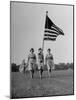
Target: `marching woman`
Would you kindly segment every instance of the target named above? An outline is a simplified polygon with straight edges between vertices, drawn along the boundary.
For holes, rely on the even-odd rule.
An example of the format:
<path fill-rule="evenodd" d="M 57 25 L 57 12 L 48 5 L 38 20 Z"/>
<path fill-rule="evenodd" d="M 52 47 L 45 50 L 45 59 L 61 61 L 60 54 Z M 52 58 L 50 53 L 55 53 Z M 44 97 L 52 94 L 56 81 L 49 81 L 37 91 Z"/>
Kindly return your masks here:
<path fill-rule="evenodd" d="M 38 67 L 40 78 L 42 78 L 43 69 L 44 63 L 44 58 L 43 51 L 40 47 L 38 50 Z"/>
<path fill-rule="evenodd" d="M 36 55 L 34 53 L 34 49 L 32 47 L 30 50 L 30 54 L 28 56 L 28 63 L 27 61 L 28 65 L 28 69 L 30 72 L 31 77 L 33 78 L 35 65 L 36 65 Z"/>
<path fill-rule="evenodd" d="M 20 63 L 19 71 L 24 74 L 25 72 L 26 66 L 25 59 L 23 59 L 21 65 Z"/>
<path fill-rule="evenodd" d="M 54 61 L 53 56 L 51 52 L 51 51 L 50 47 L 47 51 L 47 53 L 45 59 L 45 65 L 47 66 L 48 72 L 49 77 L 50 77 L 52 69 L 53 69 L 54 65 Z"/>

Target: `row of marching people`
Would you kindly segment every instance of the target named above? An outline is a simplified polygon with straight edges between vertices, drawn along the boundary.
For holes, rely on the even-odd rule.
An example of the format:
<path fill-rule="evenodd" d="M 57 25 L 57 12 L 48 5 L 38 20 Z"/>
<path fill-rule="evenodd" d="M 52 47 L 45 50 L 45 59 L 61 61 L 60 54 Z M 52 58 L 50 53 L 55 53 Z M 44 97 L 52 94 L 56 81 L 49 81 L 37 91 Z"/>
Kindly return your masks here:
<path fill-rule="evenodd" d="M 42 74 L 44 70 L 44 61 L 45 63 L 45 64 L 47 67 L 49 78 L 51 73 L 53 66 L 54 68 L 54 61 L 53 56 L 51 52 L 51 51 L 50 47 L 47 51 L 47 53 L 44 60 L 44 56 L 43 51 L 40 47 L 38 50 L 38 69 L 40 77 L 41 78 L 42 78 Z M 21 65 L 19 71 L 20 69 L 20 73 L 21 72 L 26 70 L 26 65 L 28 68 L 28 69 L 30 72 L 31 77 L 33 78 L 34 74 L 35 65 L 37 64 L 37 60 L 36 55 L 34 52 L 34 50 L 32 47 L 30 50 L 30 54 L 28 55 L 28 59 L 27 64 L 25 64 L 25 60 L 24 59 Z"/>

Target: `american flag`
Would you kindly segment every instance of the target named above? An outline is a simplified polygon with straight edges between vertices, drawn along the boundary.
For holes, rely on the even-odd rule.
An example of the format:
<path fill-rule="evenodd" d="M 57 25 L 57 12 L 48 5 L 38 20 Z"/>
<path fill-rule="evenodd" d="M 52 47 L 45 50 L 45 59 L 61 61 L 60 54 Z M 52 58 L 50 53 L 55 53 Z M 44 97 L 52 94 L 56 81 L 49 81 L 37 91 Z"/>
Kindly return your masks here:
<path fill-rule="evenodd" d="M 61 29 L 53 23 L 51 19 L 49 18 L 47 14 L 49 12 L 46 12 L 46 19 L 45 24 L 45 28 L 44 32 L 45 32 L 44 36 L 44 40 L 50 40 L 55 41 L 58 35 L 64 35 L 64 33 L 62 29 Z"/>

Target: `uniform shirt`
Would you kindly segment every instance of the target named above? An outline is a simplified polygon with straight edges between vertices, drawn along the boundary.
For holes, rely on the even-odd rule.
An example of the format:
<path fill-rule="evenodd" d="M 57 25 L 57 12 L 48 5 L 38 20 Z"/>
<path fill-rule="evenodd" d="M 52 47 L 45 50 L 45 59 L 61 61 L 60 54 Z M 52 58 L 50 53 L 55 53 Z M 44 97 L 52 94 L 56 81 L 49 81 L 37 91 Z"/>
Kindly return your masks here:
<path fill-rule="evenodd" d="M 34 54 L 29 54 L 28 57 L 28 63 L 30 61 L 32 63 L 36 62 L 36 55 Z"/>
<path fill-rule="evenodd" d="M 44 57 L 43 53 L 38 53 L 38 61 L 42 63 L 44 61 Z"/>
<path fill-rule="evenodd" d="M 45 59 L 47 63 L 47 61 L 52 61 L 53 60 L 53 56 L 50 52 L 50 54 L 47 54 Z"/>

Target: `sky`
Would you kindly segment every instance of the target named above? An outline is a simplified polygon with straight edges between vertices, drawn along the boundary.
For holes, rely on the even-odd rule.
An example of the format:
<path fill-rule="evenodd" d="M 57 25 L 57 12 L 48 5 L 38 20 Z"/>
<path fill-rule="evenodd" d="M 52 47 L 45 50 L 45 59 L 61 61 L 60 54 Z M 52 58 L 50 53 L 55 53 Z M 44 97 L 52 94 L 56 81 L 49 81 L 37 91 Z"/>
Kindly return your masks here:
<path fill-rule="evenodd" d="M 46 55 L 48 47 L 49 48 L 51 48 L 51 52 L 52 52 L 54 58 L 54 62 L 57 64 L 58 63 L 69 63 L 73 62 L 73 6 L 58 5 L 44 4 L 25 3 L 15 2 L 11 2 L 11 34 L 11 62 L 13 63 L 20 64 L 24 58 L 27 63 L 27 61 L 28 55 L 30 51 L 30 48 L 34 48 L 36 56 L 37 56 L 38 50 L 38 48 L 42 47 L 43 38 L 44 34 L 45 25 L 46 11 L 48 11 L 48 15 L 51 20 L 60 28 L 62 29 L 65 35 L 59 35 L 56 40 L 57 41 L 44 41 L 44 56 Z"/>

